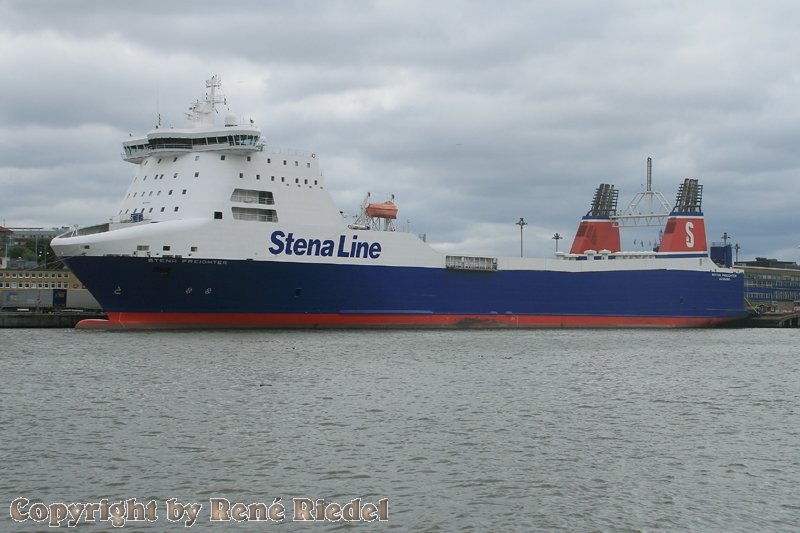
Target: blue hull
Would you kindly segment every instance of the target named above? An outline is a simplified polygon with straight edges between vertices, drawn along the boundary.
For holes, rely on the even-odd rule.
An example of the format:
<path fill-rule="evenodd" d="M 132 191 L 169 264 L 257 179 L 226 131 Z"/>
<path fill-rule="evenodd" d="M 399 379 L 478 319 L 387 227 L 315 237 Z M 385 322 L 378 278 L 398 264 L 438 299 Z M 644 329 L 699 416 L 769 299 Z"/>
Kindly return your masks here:
<path fill-rule="evenodd" d="M 596 272 L 506 271 L 483 272 L 428 268 L 220 260 L 81 256 L 64 259 L 108 313 L 248 315 L 337 315 L 345 317 L 414 315 L 435 317 L 449 315 L 544 317 L 619 317 L 623 326 L 626 318 L 651 317 L 667 319 L 709 319 L 698 323 L 704 325 L 741 318 L 747 315 L 744 305 L 744 278 L 741 274 L 722 277 L 706 271 L 650 270 Z M 355 317 L 349 325 L 359 325 Z"/>

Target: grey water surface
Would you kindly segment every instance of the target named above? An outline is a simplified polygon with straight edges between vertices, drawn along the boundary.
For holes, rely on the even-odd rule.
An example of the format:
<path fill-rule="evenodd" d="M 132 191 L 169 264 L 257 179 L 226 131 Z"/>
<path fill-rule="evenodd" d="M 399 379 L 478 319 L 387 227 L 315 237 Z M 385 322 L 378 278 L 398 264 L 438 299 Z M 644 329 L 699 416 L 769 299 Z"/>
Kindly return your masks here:
<path fill-rule="evenodd" d="M 155 501 L 157 520 L 126 523 L 120 531 L 183 531 L 186 523 L 168 520 L 166 500 L 202 504 L 191 531 L 337 530 L 472 531 L 800 531 L 800 330 L 752 330 L 298 331 L 115 332 L 0 329 L 0 531 L 54 531 L 45 522 L 11 520 L 12 502 L 24 497 L 31 504 Z M 388 521 L 303 523 L 292 520 L 294 498 L 337 503 L 388 501 Z M 284 521 L 210 522 L 210 502 L 223 498 L 233 503 L 280 503 L 287 508 Z M 82 517 L 77 531 L 115 531 L 108 520 L 89 523 Z"/>

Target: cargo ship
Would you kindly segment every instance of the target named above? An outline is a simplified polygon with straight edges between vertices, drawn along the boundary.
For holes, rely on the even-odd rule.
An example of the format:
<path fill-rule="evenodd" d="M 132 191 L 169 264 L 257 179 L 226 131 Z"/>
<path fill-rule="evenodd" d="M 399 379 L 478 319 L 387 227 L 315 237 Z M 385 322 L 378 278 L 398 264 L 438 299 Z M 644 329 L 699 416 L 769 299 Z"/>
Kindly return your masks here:
<path fill-rule="evenodd" d="M 186 124 L 179 128 L 158 126 L 144 135 L 124 140 L 122 159 L 137 166 L 134 178 L 108 223 L 74 229 L 53 239 L 52 248 L 101 304 L 109 319 L 82 321 L 79 328 L 126 329 L 222 328 L 375 328 L 708 327 L 745 317 L 743 273 L 717 265 L 709 258 L 702 207 L 702 186 L 694 179 L 685 179 L 663 229 L 663 236 L 656 251 L 621 251 L 619 222 L 615 220 L 617 189 L 604 183 L 597 189 L 589 211 L 581 220 L 569 252 L 542 259 L 440 253 L 417 235 L 395 229 L 398 207 L 393 198 L 383 202 L 364 201 L 358 219 L 346 218 L 333 202 L 315 154 L 269 148 L 253 120 L 225 111 L 223 124 L 215 124 L 215 117 L 225 102 L 216 75 L 206 82 L 206 94 L 191 105 Z"/>

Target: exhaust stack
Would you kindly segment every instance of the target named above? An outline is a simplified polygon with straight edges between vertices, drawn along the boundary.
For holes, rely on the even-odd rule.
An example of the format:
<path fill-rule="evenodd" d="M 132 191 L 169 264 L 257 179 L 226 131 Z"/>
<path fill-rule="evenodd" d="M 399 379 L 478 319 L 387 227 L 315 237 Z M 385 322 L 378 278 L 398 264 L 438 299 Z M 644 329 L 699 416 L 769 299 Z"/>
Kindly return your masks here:
<path fill-rule="evenodd" d="M 658 252 L 664 252 L 695 253 L 708 251 L 703 213 L 701 208 L 702 202 L 702 190 L 703 186 L 698 184 L 698 179 L 686 178 L 679 188 L 675 205 L 667 220 L 662 239 Z"/>
<path fill-rule="evenodd" d="M 613 253 L 619 252 L 621 248 L 619 227 L 617 222 L 611 218 L 616 215 L 618 196 L 619 192 L 612 184 L 602 184 L 596 189 L 591 208 L 587 214 L 583 217 L 577 231 L 570 250 L 570 254 L 581 254 L 588 250 L 608 250 Z"/>

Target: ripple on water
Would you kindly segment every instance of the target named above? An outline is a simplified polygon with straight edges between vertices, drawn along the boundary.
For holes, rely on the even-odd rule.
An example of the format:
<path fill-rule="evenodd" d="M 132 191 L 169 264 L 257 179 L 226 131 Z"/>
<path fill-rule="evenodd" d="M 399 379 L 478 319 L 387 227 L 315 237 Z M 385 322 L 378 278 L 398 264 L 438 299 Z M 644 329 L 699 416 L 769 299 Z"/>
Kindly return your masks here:
<path fill-rule="evenodd" d="M 663 530 L 790 531 L 800 529 L 795 480 L 800 479 L 800 378 L 795 332 L 775 330 L 663 331 L 599 331 L 197 332 L 119 333 L 5 330 L 1 357 L 0 456 L 6 458 L 1 484 L 3 502 L 19 496 L 50 502 L 129 498 L 201 500 L 217 496 L 248 503 L 305 497 L 345 503 L 353 498 L 391 500 L 389 529 L 428 531 L 543 530 Z M 193 529 L 213 528 L 214 524 L 199 522 Z"/>

